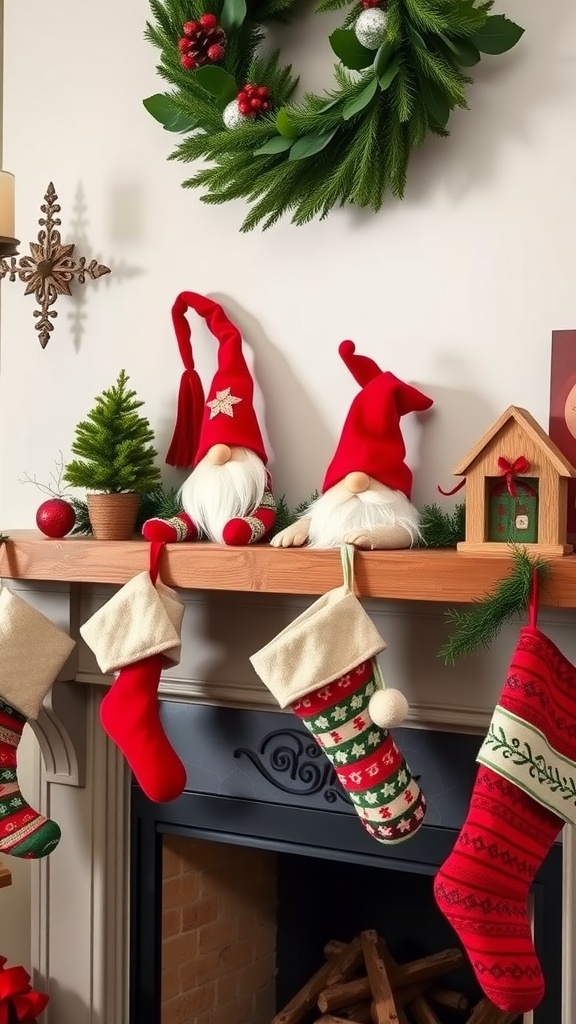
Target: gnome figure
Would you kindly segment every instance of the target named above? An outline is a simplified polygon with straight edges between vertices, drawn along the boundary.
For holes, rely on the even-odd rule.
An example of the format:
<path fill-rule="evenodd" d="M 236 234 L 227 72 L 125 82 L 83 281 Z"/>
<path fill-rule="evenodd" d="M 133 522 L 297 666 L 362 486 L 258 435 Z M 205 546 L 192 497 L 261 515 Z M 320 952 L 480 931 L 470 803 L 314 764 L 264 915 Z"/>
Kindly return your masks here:
<path fill-rule="evenodd" d="M 177 421 L 166 461 L 169 465 L 193 469 L 181 489 L 182 513 L 171 519 L 150 519 L 143 526 L 143 536 L 150 541 L 175 541 L 205 539 L 229 545 L 245 545 L 264 539 L 275 523 L 276 511 L 263 440 L 253 405 L 254 384 L 243 355 L 241 334 L 219 304 L 192 291 L 179 294 L 173 307 L 172 316 L 180 353 L 185 367 L 180 386 Z M 185 315 L 188 308 L 195 310 L 206 322 L 219 344 L 218 367 L 205 402 L 202 385 L 194 367 L 190 327 Z"/>
<path fill-rule="evenodd" d="M 408 413 L 427 410 L 433 404 L 431 399 L 389 372 L 383 372 L 371 358 L 355 354 L 354 342 L 343 341 L 338 353 L 362 389 L 354 399 L 345 422 L 338 446 L 326 473 L 321 496 L 310 505 L 299 520 L 276 535 L 271 542 L 276 547 L 300 546 L 306 542 L 315 547 L 330 547 L 348 544 L 370 549 L 399 549 L 412 546 L 419 536 L 418 512 L 410 500 L 412 473 L 404 461 L 406 451 L 400 427 L 400 418 Z"/>

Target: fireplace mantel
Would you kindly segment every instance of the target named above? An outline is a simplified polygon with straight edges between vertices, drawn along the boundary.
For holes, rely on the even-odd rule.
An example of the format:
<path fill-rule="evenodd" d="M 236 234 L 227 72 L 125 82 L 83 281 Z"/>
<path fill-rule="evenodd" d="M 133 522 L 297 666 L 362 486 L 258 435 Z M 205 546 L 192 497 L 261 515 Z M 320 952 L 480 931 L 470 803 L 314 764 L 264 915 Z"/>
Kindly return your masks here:
<path fill-rule="evenodd" d="M 162 557 L 162 577 L 167 584 L 184 589 L 281 594 L 320 595 L 342 583 L 339 552 L 334 550 L 277 549 L 269 545 L 230 547 L 208 543 L 168 544 Z M 433 602 L 463 603 L 479 599 L 508 572 L 512 564 L 511 552 L 505 550 L 502 555 L 481 555 L 445 550 L 412 549 L 403 551 L 358 551 L 355 561 L 356 586 L 360 596 L 368 598 Z M 0 547 L 0 577 L 24 580 L 121 585 L 146 568 L 150 547 L 146 541 L 110 542 L 84 538 L 49 539 L 32 530 L 11 531 L 9 540 Z M 559 608 L 576 608 L 576 555 L 553 559 L 550 579 L 542 589 L 541 604 Z"/>
<path fill-rule="evenodd" d="M 127 940 L 129 777 L 124 758 L 100 728 L 99 706 L 111 678 L 99 674 L 80 638 L 80 626 L 115 590 L 148 566 L 149 546 L 145 541 L 105 542 L 84 538 L 51 540 L 34 531 L 10 531 L 10 539 L 0 546 L 0 577 L 79 642 L 51 692 L 34 727 L 42 760 L 36 758 L 31 803 L 60 823 L 63 835 L 59 849 L 47 860 L 32 864 L 32 963 L 35 988 L 51 991 L 51 1002 L 42 1024 L 126 1024 L 128 984 Z M 269 711 L 272 699 L 250 668 L 247 655 L 274 635 L 315 597 L 343 583 L 338 550 L 276 549 L 266 544 L 245 548 L 196 543 L 168 545 L 162 555 L 162 578 L 179 589 L 186 608 L 182 663 L 164 675 L 160 694 L 165 699 Z M 481 556 L 447 551 L 412 550 L 395 552 L 358 552 L 355 562 L 356 587 L 389 644 L 386 655 L 389 678 L 420 682 L 411 702 L 410 726 L 482 733 L 489 718 L 498 677 L 498 653 L 491 654 L 489 686 L 480 667 L 448 673 L 435 667 L 444 604 L 469 602 L 479 598 L 510 570 L 511 554 Z M 561 1024 L 573 1024 L 576 1019 L 576 983 L 572 970 L 576 940 L 576 853 L 572 829 L 564 835 L 563 1011 Z M 541 596 L 550 610 L 541 619 L 559 632 L 559 642 L 569 650 L 574 616 L 564 609 L 576 609 L 576 556 L 553 559 L 551 575 Z"/>

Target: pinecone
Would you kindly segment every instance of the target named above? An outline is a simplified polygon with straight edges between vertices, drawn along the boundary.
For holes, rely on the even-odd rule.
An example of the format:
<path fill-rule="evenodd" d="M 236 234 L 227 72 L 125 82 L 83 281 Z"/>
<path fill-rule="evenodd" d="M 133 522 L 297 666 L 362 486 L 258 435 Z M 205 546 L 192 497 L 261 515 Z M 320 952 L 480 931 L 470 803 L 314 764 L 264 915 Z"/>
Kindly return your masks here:
<path fill-rule="evenodd" d="M 183 36 L 178 43 L 178 49 L 181 54 L 180 61 L 182 66 L 189 70 L 193 70 L 204 65 L 222 60 L 225 53 L 226 36 L 219 24 L 218 19 L 215 14 L 203 14 L 198 21 L 186 22 L 183 26 Z"/>

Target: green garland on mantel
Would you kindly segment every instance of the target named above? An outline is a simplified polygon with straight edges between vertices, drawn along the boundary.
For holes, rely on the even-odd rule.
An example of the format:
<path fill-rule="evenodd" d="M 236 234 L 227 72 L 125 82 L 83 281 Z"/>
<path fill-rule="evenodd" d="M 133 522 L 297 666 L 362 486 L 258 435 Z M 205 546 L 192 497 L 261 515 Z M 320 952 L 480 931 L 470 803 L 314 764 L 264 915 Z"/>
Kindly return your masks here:
<path fill-rule="evenodd" d="M 455 628 L 438 653 L 447 664 L 453 664 L 465 657 L 482 649 L 489 649 L 505 623 L 526 614 L 528 608 L 534 571 L 538 573 L 540 585 L 550 576 L 551 564 L 539 557 L 531 558 L 525 548 L 512 546 L 513 565 L 508 575 L 497 583 L 492 591 L 474 604 L 472 610 L 449 609 L 446 614 L 448 622 Z"/>
<path fill-rule="evenodd" d="M 403 199 L 411 153 L 431 135 L 447 137 L 450 114 L 457 108 L 466 108 L 471 69 L 486 55 L 501 55 L 516 45 L 524 30 L 501 14 L 491 14 L 494 0 L 316 0 L 317 13 L 347 8 L 342 26 L 331 33 L 329 43 L 337 59 L 332 85 L 321 95 L 306 93 L 298 103 L 291 99 L 298 80 L 289 65 L 282 65 L 280 51 L 267 55 L 260 50 L 269 24 L 297 16 L 297 0 L 150 0 L 151 17 L 144 36 L 159 52 L 157 71 L 170 90 L 144 99 L 145 108 L 167 130 L 185 135 L 170 157 L 186 163 L 204 162 L 182 185 L 203 190 L 202 201 L 216 205 L 243 198 L 251 207 L 241 229 L 268 228 L 287 214 L 296 225 L 327 217 L 331 210 L 349 203 L 378 212 L 387 194 Z"/>

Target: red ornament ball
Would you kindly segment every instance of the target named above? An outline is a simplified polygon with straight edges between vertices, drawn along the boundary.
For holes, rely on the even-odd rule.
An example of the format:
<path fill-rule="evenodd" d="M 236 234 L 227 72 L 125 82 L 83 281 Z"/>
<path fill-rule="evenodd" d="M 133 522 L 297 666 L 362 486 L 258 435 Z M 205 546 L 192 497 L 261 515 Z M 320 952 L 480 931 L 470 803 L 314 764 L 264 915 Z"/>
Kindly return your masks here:
<path fill-rule="evenodd" d="M 36 523 L 39 530 L 45 535 L 52 538 L 62 538 L 72 530 L 76 521 L 75 511 L 69 502 L 60 498 L 51 498 L 41 504 L 36 513 Z"/>

